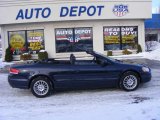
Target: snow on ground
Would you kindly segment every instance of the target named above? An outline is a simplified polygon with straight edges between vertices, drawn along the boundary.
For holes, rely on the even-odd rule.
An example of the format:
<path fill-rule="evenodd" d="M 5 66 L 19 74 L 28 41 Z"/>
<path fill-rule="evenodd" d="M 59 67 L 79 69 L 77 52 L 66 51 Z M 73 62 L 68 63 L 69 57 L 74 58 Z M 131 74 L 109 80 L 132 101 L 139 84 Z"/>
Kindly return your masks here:
<path fill-rule="evenodd" d="M 160 94 L 159 96 L 160 90 L 160 79 L 159 69 L 152 69 L 152 75 L 153 77 L 151 81 L 140 86 L 138 90 L 131 92 L 127 92 L 117 89 L 111 89 L 91 90 L 71 91 L 65 92 L 67 91 L 59 92 L 55 93 L 49 97 L 41 99 L 35 97 L 31 94 L 30 90 L 26 90 L 16 89 L 10 87 L 7 81 L 7 74 L 1 73 L 0 74 L 0 120 L 84 120 L 82 119 L 89 120 L 160 120 Z M 160 45 L 157 45 L 156 49 L 150 52 L 141 53 L 135 55 L 144 58 L 152 59 L 156 60 L 160 60 Z M 2 68 L 6 65 L 13 63 L 2 62 L 2 59 L 0 59 L 0 68 Z M 129 56 L 134 56 L 133 54 Z M 125 57 L 127 56 L 122 56 Z"/>
<path fill-rule="evenodd" d="M 46 98 L 42 98 L 42 99 L 34 97 L 29 90 L 25 90 L 13 88 L 10 87 L 7 81 L 7 74 L 0 74 L 0 120 L 159 120 L 160 118 L 160 94 L 159 96 L 160 90 L 160 75 L 158 69 L 152 69 L 153 77 L 151 81 L 147 83 L 143 84 L 135 91 L 131 92 L 127 92 L 117 89 L 108 89 L 92 90 L 70 91 L 66 92 L 66 91 L 54 93 L 54 94 Z"/>
<path fill-rule="evenodd" d="M 118 58 L 123 59 L 133 59 L 134 58 L 135 59 L 140 58 L 144 58 L 152 60 L 156 60 L 160 61 L 160 43 L 158 42 L 153 42 L 152 40 L 152 44 L 149 50 L 153 50 L 149 52 L 144 52 L 136 54 L 127 55 L 113 56 L 113 58 L 115 58 L 120 59 Z"/>

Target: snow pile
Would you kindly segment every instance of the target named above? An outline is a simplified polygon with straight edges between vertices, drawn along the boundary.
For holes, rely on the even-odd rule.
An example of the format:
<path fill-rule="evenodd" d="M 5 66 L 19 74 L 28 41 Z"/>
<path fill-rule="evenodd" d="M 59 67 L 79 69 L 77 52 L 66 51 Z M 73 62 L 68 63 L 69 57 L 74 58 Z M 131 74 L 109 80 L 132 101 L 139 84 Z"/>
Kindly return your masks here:
<path fill-rule="evenodd" d="M 13 63 L 12 62 L 8 63 L 9 62 L 4 62 L 3 63 L 2 58 L 0 58 L 0 69 L 1 69 L 8 65 L 12 65 Z"/>
<path fill-rule="evenodd" d="M 144 56 L 142 57 L 144 58 L 154 60 L 159 60 L 160 62 L 160 43 L 156 42 L 153 44 L 156 44 L 152 47 L 150 48 L 154 51 L 140 53 L 138 55 Z"/>
<path fill-rule="evenodd" d="M 153 51 L 145 52 L 144 52 L 136 54 L 125 55 L 113 56 L 113 58 L 118 59 L 135 59 L 144 58 L 152 60 L 156 60 L 160 61 L 160 43 L 155 41 L 152 41 L 152 43 L 147 42 L 149 43 L 147 44 L 152 44 L 149 48 L 148 50 L 152 50 Z"/>
<path fill-rule="evenodd" d="M 160 43 L 156 41 L 149 41 L 145 42 L 146 49 L 145 47 L 146 51 L 150 51 L 155 50 L 157 49 Z"/>
<path fill-rule="evenodd" d="M 46 52 L 46 50 L 41 50 L 38 52 Z"/>

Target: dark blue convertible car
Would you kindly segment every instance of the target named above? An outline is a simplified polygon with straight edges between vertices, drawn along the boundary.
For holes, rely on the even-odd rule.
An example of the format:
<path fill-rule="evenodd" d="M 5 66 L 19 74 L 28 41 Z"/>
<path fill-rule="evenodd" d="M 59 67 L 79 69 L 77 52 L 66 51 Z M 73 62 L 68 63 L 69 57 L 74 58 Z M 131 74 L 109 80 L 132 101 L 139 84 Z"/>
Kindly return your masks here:
<path fill-rule="evenodd" d="M 21 65 L 15 65 L 11 66 L 10 71 L 10 75 L 9 73 L 8 80 L 9 84 L 14 88 L 31 89 L 31 92 L 37 97 L 45 97 L 49 95 L 50 95 L 51 91 L 61 89 L 59 90 L 66 89 L 81 89 L 100 88 L 115 87 L 119 87 L 126 91 L 131 91 L 136 90 L 140 83 L 142 83 L 147 82 L 151 80 L 151 71 L 149 67 L 141 65 L 126 64 L 118 60 L 112 59 L 96 52 L 92 51 L 88 51 L 87 53 L 94 57 L 91 59 L 86 60 L 84 59 L 78 60 L 72 53 L 70 56 L 70 60 L 64 60 L 48 59 L 36 62 L 36 63 Z"/>

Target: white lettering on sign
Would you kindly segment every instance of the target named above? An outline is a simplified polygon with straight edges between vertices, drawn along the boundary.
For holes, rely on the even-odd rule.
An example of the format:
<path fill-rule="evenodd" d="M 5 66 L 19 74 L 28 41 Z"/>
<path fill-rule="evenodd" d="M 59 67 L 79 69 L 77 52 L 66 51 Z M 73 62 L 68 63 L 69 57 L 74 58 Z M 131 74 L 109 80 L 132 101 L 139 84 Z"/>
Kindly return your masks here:
<path fill-rule="evenodd" d="M 116 27 L 111 27 L 113 28 L 105 28 L 104 31 L 109 33 L 110 36 L 115 36 L 119 34 L 120 28 Z"/>
<path fill-rule="evenodd" d="M 75 34 L 90 34 L 91 32 L 91 30 L 75 30 Z"/>
<path fill-rule="evenodd" d="M 136 30 L 135 32 L 133 27 L 127 27 L 123 28 L 123 26 L 121 29 L 122 33 L 121 31 L 122 35 L 137 35 L 137 31 Z"/>
<path fill-rule="evenodd" d="M 73 34 L 72 30 L 57 30 L 56 33 L 56 35 L 62 35 Z"/>

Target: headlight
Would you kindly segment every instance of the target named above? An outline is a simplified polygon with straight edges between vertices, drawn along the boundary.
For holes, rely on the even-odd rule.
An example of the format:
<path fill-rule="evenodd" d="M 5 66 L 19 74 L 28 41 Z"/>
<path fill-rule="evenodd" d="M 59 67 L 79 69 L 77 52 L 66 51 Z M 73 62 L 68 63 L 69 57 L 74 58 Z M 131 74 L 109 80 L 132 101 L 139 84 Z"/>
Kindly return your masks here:
<path fill-rule="evenodd" d="M 147 67 L 142 67 L 142 71 L 145 72 L 149 72 L 151 70 Z"/>

